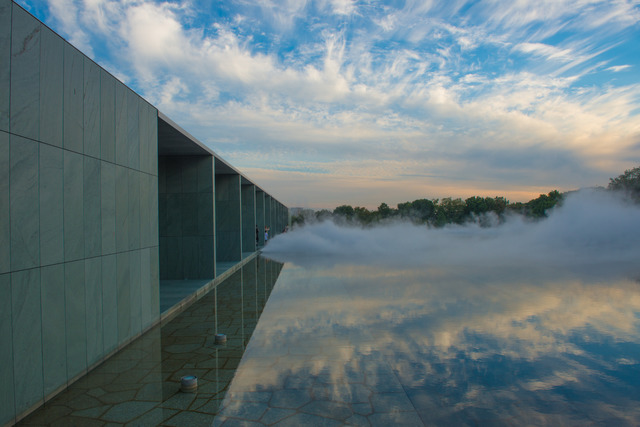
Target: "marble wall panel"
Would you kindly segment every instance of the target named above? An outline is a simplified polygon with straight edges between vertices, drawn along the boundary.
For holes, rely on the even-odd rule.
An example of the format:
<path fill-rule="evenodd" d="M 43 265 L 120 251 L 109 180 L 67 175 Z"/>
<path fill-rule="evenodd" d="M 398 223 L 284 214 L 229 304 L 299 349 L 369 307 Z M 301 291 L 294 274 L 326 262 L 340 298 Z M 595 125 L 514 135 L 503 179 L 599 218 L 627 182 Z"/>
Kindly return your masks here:
<path fill-rule="evenodd" d="M 256 191 L 256 223 L 260 232 L 259 235 L 259 245 L 264 245 L 264 238 L 265 216 L 265 192 L 258 190 L 260 191 Z"/>
<path fill-rule="evenodd" d="M 140 195 L 140 177 L 141 173 L 133 170 L 129 169 L 128 174 L 129 185 L 128 198 L 128 210 L 129 228 L 128 232 L 129 250 L 138 249 L 140 248 L 140 235 L 141 231 L 140 229 L 141 219 L 140 208 L 141 204 Z"/>
<path fill-rule="evenodd" d="M 149 177 L 150 183 L 149 214 L 150 216 L 148 220 L 151 235 L 150 244 L 152 246 L 159 246 L 159 206 L 158 179 L 156 176 L 150 175 Z"/>
<path fill-rule="evenodd" d="M 103 334 L 103 309 L 102 270 L 102 262 L 101 257 L 94 257 L 85 260 L 85 283 L 86 291 L 85 295 L 86 315 L 87 345 L 87 365 L 91 366 L 100 360 L 103 354 L 104 347 Z"/>
<path fill-rule="evenodd" d="M 158 246 L 150 247 L 150 299 L 149 304 L 151 311 L 151 319 L 154 321 L 158 319 L 160 315 L 159 309 L 160 305 L 159 298 L 159 274 L 160 270 L 159 257 L 159 250 Z"/>
<path fill-rule="evenodd" d="M 10 249 L 11 245 L 10 240 L 10 189 L 9 185 L 10 167 L 10 141 L 9 134 L 4 132 L 0 131 L 0 274 L 10 272 Z"/>
<path fill-rule="evenodd" d="M 151 188 L 150 175 L 144 173 L 139 174 L 140 180 L 140 247 L 145 248 L 151 246 L 150 219 L 151 216 L 150 207 Z"/>
<path fill-rule="evenodd" d="M 39 98 L 40 120 L 40 141 L 59 147 L 63 147 L 63 83 L 64 67 L 63 60 L 64 42 L 62 38 L 43 25 L 41 32 L 40 55 L 40 94 Z"/>
<path fill-rule="evenodd" d="M 241 260 L 241 245 L 239 233 L 235 231 L 224 231 L 216 230 L 216 260 L 222 262 L 237 261 Z"/>
<path fill-rule="evenodd" d="M 73 379 L 87 370 L 87 345 L 85 283 L 85 260 L 76 261 L 65 263 L 65 302 L 66 336 L 67 372 L 69 379 Z"/>
<path fill-rule="evenodd" d="M 139 123 L 139 107 L 140 97 L 134 92 L 127 88 L 127 137 L 128 159 L 128 166 L 134 169 L 140 169 L 140 146 Z"/>
<path fill-rule="evenodd" d="M 12 424 L 15 416 L 14 387 L 13 354 L 12 319 L 11 278 L 11 274 L 0 274 L 0 342 L 4 344 L 0 346 L 0 425 Z M 2 4 L 2 0 L 0 0 L 0 5 Z"/>
<path fill-rule="evenodd" d="M 186 279 L 199 279 L 198 275 L 200 259 L 199 256 L 199 237 L 195 236 L 184 236 L 182 238 L 183 278 Z"/>
<path fill-rule="evenodd" d="M 198 233 L 198 193 L 183 193 L 180 198 L 180 203 L 182 223 L 181 228 L 182 236 L 196 236 Z"/>
<path fill-rule="evenodd" d="M 198 236 L 198 245 L 199 243 L 198 252 L 198 278 L 215 278 L 215 245 L 214 238 L 211 234 L 210 236 Z"/>
<path fill-rule="evenodd" d="M 11 59 L 10 129 L 12 133 L 36 140 L 39 138 L 39 123 L 40 115 L 39 111 L 40 53 L 40 37 L 41 23 L 20 7 L 14 5 L 12 16 Z"/>
<path fill-rule="evenodd" d="M 64 153 L 62 149 L 44 144 L 40 144 L 39 169 L 39 194 L 40 224 L 40 265 L 49 265 L 64 262 L 64 214 L 63 210 L 64 192 Z"/>
<path fill-rule="evenodd" d="M 131 335 L 131 303 L 130 260 L 129 252 L 121 252 L 116 255 L 116 262 L 117 300 L 117 314 L 118 336 L 118 343 L 124 343 Z"/>
<path fill-rule="evenodd" d="M 101 133 L 100 127 L 101 113 L 100 111 L 101 103 L 100 97 L 101 93 L 100 87 L 101 75 L 100 67 L 84 55 L 83 103 L 84 154 L 100 159 L 101 153 L 100 141 Z"/>
<path fill-rule="evenodd" d="M 38 143 L 18 136 L 10 135 L 10 201 L 11 265 L 12 271 L 40 266 L 39 235 L 39 213 L 38 176 L 39 172 L 38 155 Z"/>
<path fill-rule="evenodd" d="M 99 256 L 102 254 L 101 205 L 101 161 L 97 158 L 85 156 L 84 161 L 83 203 L 84 207 L 84 258 Z"/>
<path fill-rule="evenodd" d="M 116 250 L 119 252 L 129 250 L 129 205 L 128 207 L 129 197 L 128 193 L 129 191 L 129 176 L 128 169 L 122 166 L 116 166 L 116 196 L 115 200 L 116 214 Z"/>
<path fill-rule="evenodd" d="M 197 235 L 202 236 L 213 236 L 214 232 L 214 208 L 213 193 L 211 192 L 197 193 Z"/>
<path fill-rule="evenodd" d="M 180 157 L 180 162 L 182 173 L 182 181 L 181 179 L 182 186 L 181 193 L 194 193 L 198 192 L 198 169 L 199 157 Z"/>
<path fill-rule="evenodd" d="M 128 150 L 127 127 L 128 123 L 127 116 L 127 97 L 128 89 L 120 81 L 115 81 L 115 162 L 119 165 L 124 166 L 128 166 Z"/>
<path fill-rule="evenodd" d="M 162 279 L 173 280 L 183 279 L 183 260 L 182 237 L 176 236 L 160 236 L 160 246 L 161 250 L 160 255 L 160 276 Z"/>
<path fill-rule="evenodd" d="M 213 194 L 214 182 L 214 172 L 213 170 L 214 160 L 213 156 L 201 156 L 198 161 L 198 186 L 197 191 L 200 193 L 206 193 Z"/>
<path fill-rule="evenodd" d="M 43 401 L 44 394 L 43 375 L 41 312 L 41 299 L 40 268 L 36 268 L 11 273 L 11 291 L 13 352 L 14 387 L 16 414 L 18 414 Z"/>
<path fill-rule="evenodd" d="M 64 245 L 65 261 L 72 261 L 84 258 L 85 245 L 84 236 L 84 201 L 83 203 L 84 193 L 83 187 L 84 179 L 84 156 L 70 151 L 64 151 Z"/>
<path fill-rule="evenodd" d="M 242 248 L 243 252 L 253 252 L 256 248 L 256 234 L 255 230 L 257 225 L 256 221 L 255 204 L 255 186 L 251 185 L 243 185 L 241 194 L 242 198 L 241 202 L 242 210 Z"/>
<path fill-rule="evenodd" d="M 65 295 L 65 264 L 57 264 L 41 268 L 42 316 L 43 375 L 44 383 L 44 396 L 48 395 L 67 383 L 67 359 L 65 342 L 66 338 Z"/>
<path fill-rule="evenodd" d="M 83 114 L 84 110 L 83 105 L 84 56 L 75 48 L 66 42 L 64 45 L 64 64 L 63 87 L 63 120 L 64 148 L 79 153 L 83 152 L 84 139 L 83 136 Z"/>
<path fill-rule="evenodd" d="M 11 85 L 10 81 L 11 67 L 11 18 L 12 2 L 9 0 L 0 0 L 0 130 L 9 131 L 10 115 L 10 89 Z"/>
<path fill-rule="evenodd" d="M 102 160 L 101 164 L 100 181 L 101 179 L 100 195 L 101 213 L 100 211 L 101 231 L 102 255 L 111 254 L 116 252 L 116 165 Z"/>
<path fill-rule="evenodd" d="M 116 273 L 117 275 L 116 254 L 101 256 L 102 289 L 103 341 L 103 346 L 105 354 L 115 349 L 118 344 L 118 309 L 117 288 Z"/>
<path fill-rule="evenodd" d="M 155 320 L 152 313 L 151 306 L 152 301 L 151 296 L 151 248 L 147 247 L 140 250 L 140 289 L 141 305 L 140 309 L 141 313 L 141 326 L 143 330 Z"/>
<path fill-rule="evenodd" d="M 158 167 L 162 173 L 158 173 L 158 191 L 161 195 L 168 192 L 167 187 L 167 163 L 170 162 L 170 158 L 166 156 L 162 156 L 158 158 Z"/>
<path fill-rule="evenodd" d="M 142 301 L 141 296 L 141 250 L 133 250 L 129 252 L 130 260 L 129 280 L 130 286 L 130 313 L 131 335 L 135 335 L 141 333 L 142 321 L 142 314 L 141 305 Z"/>
<path fill-rule="evenodd" d="M 101 159 L 110 162 L 115 162 L 115 130 L 116 104 L 115 93 L 116 81 L 114 77 L 106 71 L 102 69 L 100 71 L 100 139 Z"/>
<path fill-rule="evenodd" d="M 166 194 L 166 203 L 165 224 L 166 236 L 182 236 L 182 215 L 183 211 L 181 208 L 182 194 Z"/>
<path fill-rule="evenodd" d="M 149 152 L 150 168 L 149 172 L 153 175 L 158 176 L 158 134 L 157 129 L 158 113 L 157 108 L 151 107 L 149 118 L 150 122 L 150 143 Z"/>
<path fill-rule="evenodd" d="M 150 127 L 149 129 L 150 122 L 148 119 L 148 112 L 150 107 L 147 102 L 140 98 L 138 105 L 138 118 L 139 148 L 139 170 L 150 174 L 149 152 L 150 148 Z"/>

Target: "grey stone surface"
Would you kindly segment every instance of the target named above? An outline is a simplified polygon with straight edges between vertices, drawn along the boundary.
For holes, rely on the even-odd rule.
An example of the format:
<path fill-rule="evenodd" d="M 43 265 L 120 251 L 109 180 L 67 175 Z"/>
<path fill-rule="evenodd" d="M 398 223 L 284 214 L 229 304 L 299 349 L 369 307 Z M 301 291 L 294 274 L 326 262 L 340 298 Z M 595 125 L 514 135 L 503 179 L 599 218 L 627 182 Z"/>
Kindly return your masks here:
<path fill-rule="evenodd" d="M 11 274 L 2 274 L 0 277 L 0 340 L 3 344 L 0 348 L 0 425 L 11 424 L 15 416 L 14 387 L 13 356 L 12 320 L 11 297 Z"/>
<path fill-rule="evenodd" d="M 139 171 L 140 165 L 140 146 L 139 123 L 139 107 L 140 97 L 133 91 L 127 88 L 126 90 L 127 104 L 127 134 L 128 166 Z"/>
<path fill-rule="evenodd" d="M 101 257 L 102 289 L 103 341 L 103 346 L 105 353 L 115 349 L 118 343 L 118 309 L 117 290 L 116 273 L 117 269 L 116 264 L 116 254 Z"/>
<path fill-rule="evenodd" d="M 198 193 L 183 193 L 180 198 L 181 218 L 182 222 L 181 227 L 182 236 L 196 236 L 198 233 Z"/>
<path fill-rule="evenodd" d="M 20 413 L 43 400 L 42 352 L 41 305 L 40 268 L 36 268 L 12 273 L 11 280 L 12 332 L 13 340 L 13 361 L 15 400 L 16 414 Z"/>
<path fill-rule="evenodd" d="M 151 295 L 152 291 L 151 286 L 151 248 L 145 248 L 140 251 L 140 277 L 141 323 L 143 329 L 151 323 L 154 319 L 153 314 L 151 309 L 152 299 Z"/>
<path fill-rule="evenodd" d="M 131 335 L 138 334 L 141 332 L 142 324 L 142 311 L 141 306 L 142 302 L 141 291 L 141 250 L 133 250 L 129 252 L 130 260 L 129 269 L 130 297 L 130 313 Z"/>
<path fill-rule="evenodd" d="M 241 191 L 242 226 L 242 252 L 252 252 L 256 250 L 256 235 L 255 230 L 257 222 L 256 221 L 255 196 L 255 185 L 243 185 Z"/>
<path fill-rule="evenodd" d="M 129 250 L 140 249 L 141 219 L 141 212 L 140 208 L 141 204 L 140 197 L 140 177 L 141 173 L 130 169 L 128 171 L 128 218 L 129 222 L 128 237 L 128 246 Z"/>
<path fill-rule="evenodd" d="M 149 226 L 151 234 L 151 246 L 158 246 L 159 242 L 159 207 L 158 178 L 154 175 L 149 176 L 150 182 L 150 196 L 149 201 L 150 205 L 149 210 Z"/>
<path fill-rule="evenodd" d="M 102 254 L 101 205 L 101 160 L 85 156 L 84 161 L 83 203 L 84 208 L 83 212 L 84 218 L 84 258 L 99 256 Z"/>
<path fill-rule="evenodd" d="M 101 165 L 101 171 L 100 175 L 101 185 L 100 199 L 101 207 L 100 217 L 101 223 L 101 232 L 102 254 L 104 255 L 116 253 L 116 165 L 102 160 Z"/>
<path fill-rule="evenodd" d="M 158 176 L 158 112 L 156 108 L 151 106 L 149 114 L 150 128 L 150 141 L 149 152 L 150 168 L 149 172 L 153 175 Z"/>
<path fill-rule="evenodd" d="M 197 222 L 198 226 L 197 231 L 198 236 L 213 236 L 214 232 L 214 207 L 213 192 L 203 192 L 197 194 L 197 211 L 198 215 Z"/>
<path fill-rule="evenodd" d="M 115 195 L 116 231 L 116 251 L 121 252 L 129 249 L 129 205 L 128 207 L 129 198 L 128 194 L 129 190 L 129 176 L 128 169 L 122 166 L 116 166 L 116 191 Z"/>
<path fill-rule="evenodd" d="M 139 148 L 139 170 L 140 170 L 146 173 L 150 173 L 150 158 L 149 160 L 150 152 L 150 122 L 148 119 L 150 105 L 141 98 L 138 104 L 138 120 Z"/>
<path fill-rule="evenodd" d="M 63 210 L 64 192 L 64 154 L 62 149 L 44 144 L 40 144 L 39 169 L 39 193 L 40 213 L 39 217 L 40 237 L 40 263 L 44 266 L 64 262 L 64 214 Z"/>
<path fill-rule="evenodd" d="M 0 0 L 0 130 L 9 131 L 10 115 L 10 89 L 11 85 L 10 81 L 11 69 L 11 16 L 12 2 L 9 0 Z M 0 423 L 3 421 L 0 418 Z"/>
<path fill-rule="evenodd" d="M 10 168 L 10 141 L 9 134 L 4 132 L 0 131 L 0 274 L 10 272 L 10 259 L 11 255 L 10 250 L 11 246 L 10 237 L 10 190 L 9 186 Z"/>
<path fill-rule="evenodd" d="M 127 120 L 127 94 L 128 90 L 120 81 L 115 81 L 115 163 L 122 166 L 128 166 L 128 157 Z"/>
<path fill-rule="evenodd" d="M 11 271 L 13 271 L 40 266 L 39 247 L 39 214 L 38 177 L 39 173 L 38 156 L 38 143 L 18 136 L 10 135 L 10 211 L 11 219 L 10 223 L 11 243 Z"/>
<path fill-rule="evenodd" d="M 101 101 L 100 99 L 101 93 L 100 83 L 101 79 L 101 72 L 99 66 L 84 55 L 83 102 L 84 154 L 100 159 L 101 153 L 100 140 L 101 134 L 100 125 L 101 115 L 100 111 Z"/>
<path fill-rule="evenodd" d="M 39 131 L 40 141 L 59 147 L 63 147 L 63 79 L 64 69 L 63 62 L 64 40 L 45 26 L 42 25 L 40 49 L 40 95 L 39 99 L 40 117 L 40 127 Z"/>
<path fill-rule="evenodd" d="M 54 391 L 67 382 L 67 364 L 66 347 L 60 344 L 66 341 L 65 298 L 65 264 L 57 264 L 41 268 L 42 316 L 43 373 L 44 383 L 44 394 L 46 395 Z"/>
<path fill-rule="evenodd" d="M 101 159 L 110 162 L 115 162 L 115 119 L 116 115 L 115 104 L 115 88 L 116 82 L 115 78 L 106 71 L 102 69 L 100 71 L 100 118 L 100 139 Z"/>
<path fill-rule="evenodd" d="M 77 375 L 86 371 L 87 365 L 87 341 L 86 318 L 85 283 L 85 260 L 76 261 L 65 263 L 65 298 L 66 332 L 67 373 L 69 380 L 77 376 Z"/>
<path fill-rule="evenodd" d="M 150 247 L 150 299 L 151 317 L 153 321 L 158 318 L 160 314 L 160 294 L 159 273 L 160 269 L 159 262 L 159 250 L 158 246 Z"/>
<path fill-rule="evenodd" d="M 64 155 L 64 243 L 65 261 L 72 261 L 84 258 L 85 245 L 84 236 L 84 215 L 83 211 L 84 207 L 83 199 L 84 195 L 83 187 L 84 179 L 84 157 L 80 154 L 65 150 Z"/>
<path fill-rule="evenodd" d="M 64 45 L 64 64 L 63 87 L 63 114 L 64 148 L 79 153 L 83 153 L 84 138 L 83 137 L 83 125 L 84 121 L 83 116 L 83 85 L 84 75 L 83 71 L 84 63 L 84 56 L 75 48 L 66 42 Z"/>
<path fill-rule="evenodd" d="M 33 139 L 39 139 L 39 109 L 40 35 L 41 24 L 20 7 L 14 7 L 12 15 L 11 60 L 11 89 L 10 112 L 10 129 L 12 133 Z"/>
<path fill-rule="evenodd" d="M 103 294 L 102 287 L 102 262 L 101 257 L 93 257 L 85 260 L 85 285 L 86 291 L 85 295 L 87 339 L 87 363 L 90 366 L 100 360 L 104 352 L 103 331 L 103 302 L 102 298 Z"/>
<path fill-rule="evenodd" d="M 131 336 L 131 292 L 130 288 L 132 284 L 130 282 L 130 257 L 129 252 L 121 252 L 116 255 L 116 262 L 117 300 L 117 313 L 118 335 L 118 343 L 122 343 Z"/>

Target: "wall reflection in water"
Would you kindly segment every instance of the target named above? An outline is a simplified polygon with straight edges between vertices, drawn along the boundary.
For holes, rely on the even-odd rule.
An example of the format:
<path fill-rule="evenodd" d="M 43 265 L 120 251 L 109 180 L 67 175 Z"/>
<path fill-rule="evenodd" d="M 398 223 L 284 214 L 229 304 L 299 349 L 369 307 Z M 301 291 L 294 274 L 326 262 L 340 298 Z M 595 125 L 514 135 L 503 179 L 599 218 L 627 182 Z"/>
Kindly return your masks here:
<path fill-rule="evenodd" d="M 282 267 L 281 263 L 258 258 L 249 263 L 185 311 L 161 327 L 154 328 L 105 362 L 23 421 L 19 425 L 57 425 L 62 426 L 79 425 L 194 426 L 211 424 L 263 309 Z M 180 378 L 185 375 L 198 376 L 198 393 L 184 393 L 180 391 Z M 216 345 L 213 338 L 216 333 L 225 333 L 228 338 L 226 345 Z"/>
<path fill-rule="evenodd" d="M 508 424 L 553 425 L 601 424 L 638 425 L 640 421 L 640 284 L 636 278 L 628 276 L 629 266 L 606 265 L 546 269 L 535 266 L 447 265 L 404 268 L 334 262 L 318 267 L 286 263 L 215 422 L 220 426 L 240 420 L 270 424 L 280 421 L 287 424 L 428 425 Z"/>

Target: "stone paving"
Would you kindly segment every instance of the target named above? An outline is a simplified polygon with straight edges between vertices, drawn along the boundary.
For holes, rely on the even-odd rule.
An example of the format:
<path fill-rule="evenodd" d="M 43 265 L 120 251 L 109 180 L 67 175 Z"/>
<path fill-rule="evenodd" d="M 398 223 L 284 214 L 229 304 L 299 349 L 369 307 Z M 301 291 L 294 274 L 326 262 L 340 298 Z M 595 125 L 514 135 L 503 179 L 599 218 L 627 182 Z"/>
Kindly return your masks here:
<path fill-rule="evenodd" d="M 210 426 L 231 381 L 282 265 L 259 258 L 246 265 L 200 300 L 165 325 L 153 329 L 106 361 L 17 425 L 26 426 Z M 199 388 L 196 393 L 180 392 L 180 378 L 185 375 L 197 375 Z M 219 332 L 225 333 L 228 338 L 226 345 L 214 344 L 214 335 Z"/>

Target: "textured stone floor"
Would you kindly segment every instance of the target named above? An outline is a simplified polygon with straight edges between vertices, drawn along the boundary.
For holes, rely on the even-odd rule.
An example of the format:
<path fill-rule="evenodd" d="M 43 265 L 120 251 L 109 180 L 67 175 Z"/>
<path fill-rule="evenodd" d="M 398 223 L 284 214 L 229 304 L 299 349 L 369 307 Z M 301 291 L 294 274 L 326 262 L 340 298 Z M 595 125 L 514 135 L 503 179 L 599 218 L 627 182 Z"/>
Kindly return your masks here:
<path fill-rule="evenodd" d="M 17 425 L 30 426 L 210 426 L 226 392 L 282 265 L 257 258 L 245 266 L 192 306 L 165 325 L 153 329 L 112 357 Z M 198 387 L 197 393 L 184 393 L 180 391 L 180 378 L 185 375 L 197 375 Z M 222 345 L 215 345 L 214 336 L 218 332 L 227 334 L 228 342 Z"/>

